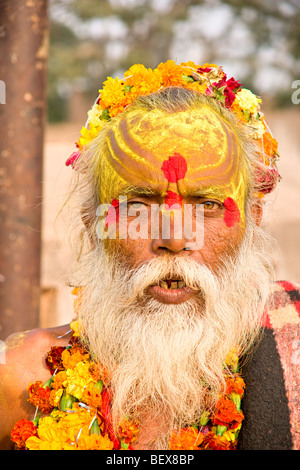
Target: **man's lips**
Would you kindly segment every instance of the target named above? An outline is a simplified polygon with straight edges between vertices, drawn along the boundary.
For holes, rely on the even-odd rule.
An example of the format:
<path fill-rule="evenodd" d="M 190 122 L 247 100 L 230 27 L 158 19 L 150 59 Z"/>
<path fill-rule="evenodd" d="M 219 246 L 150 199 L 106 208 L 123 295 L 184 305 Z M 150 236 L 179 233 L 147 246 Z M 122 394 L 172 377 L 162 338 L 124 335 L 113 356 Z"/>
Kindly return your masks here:
<path fill-rule="evenodd" d="M 186 285 L 182 280 L 169 279 L 160 281 L 158 285 L 153 285 L 147 288 L 146 292 L 150 294 L 150 295 L 163 303 L 172 304 L 178 304 L 188 300 L 191 296 L 195 294 L 196 290 Z"/>

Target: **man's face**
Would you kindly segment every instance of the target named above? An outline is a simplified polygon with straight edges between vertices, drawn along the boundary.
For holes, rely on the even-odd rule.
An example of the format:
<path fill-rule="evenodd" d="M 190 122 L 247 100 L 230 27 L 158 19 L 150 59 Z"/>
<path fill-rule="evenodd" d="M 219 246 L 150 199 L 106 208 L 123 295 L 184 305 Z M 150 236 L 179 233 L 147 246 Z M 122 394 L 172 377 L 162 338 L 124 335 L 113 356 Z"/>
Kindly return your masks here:
<path fill-rule="evenodd" d="M 245 230 L 245 199 L 248 180 L 240 144 L 232 126 L 205 105 L 201 110 L 193 109 L 172 114 L 155 111 L 146 114 L 141 111 L 129 112 L 109 130 L 107 142 L 102 156 L 101 171 L 104 176 L 99 189 L 101 202 L 112 203 L 127 195 L 127 209 L 136 209 L 136 214 L 147 214 L 148 236 L 141 239 L 133 239 L 128 235 L 126 239 L 106 240 L 108 248 L 114 250 L 118 248 L 123 260 L 129 268 L 134 268 L 164 254 L 188 257 L 208 267 L 216 274 L 222 265 L 222 260 L 234 255 L 240 246 Z M 185 285 L 178 279 L 167 279 L 158 285 L 149 286 L 146 293 L 162 303 L 175 304 L 184 302 L 196 293 L 193 289 Z M 175 203 L 184 225 L 184 207 L 191 207 L 192 227 L 196 226 L 197 211 L 201 210 L 203 225 L 203 241 L 197 248 L 189 249 L 194 240 L 188 239 L 184 233 L 179 239 L 175 234 L 174 221 L 174 212 L 167 210 Z M 169 216 L 170 232 L 168 237 L 163 236 L 160 229 L 157 238 L 151 237 L 153 220 L 150 214 L 154 206 L 165 204 L 165 215 Z M 128 212 L 127 220 L 128 226 L 136 216 Z M 163 222 L 160 217 L 159 225 Z"/>

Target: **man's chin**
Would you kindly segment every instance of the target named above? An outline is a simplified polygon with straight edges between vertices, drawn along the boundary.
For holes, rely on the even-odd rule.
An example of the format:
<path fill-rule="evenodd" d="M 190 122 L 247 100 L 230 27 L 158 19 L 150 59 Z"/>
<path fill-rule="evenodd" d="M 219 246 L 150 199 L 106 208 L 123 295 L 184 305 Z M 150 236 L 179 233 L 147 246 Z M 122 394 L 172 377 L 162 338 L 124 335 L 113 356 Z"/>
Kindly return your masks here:
<path fill-rule="evenodd" d="M 174 289 L 161 287 L 159 285 L 155 285 L 147 288 L 145 293 L 162 303 L 167 304 L 180 304 L 190 299 L 195 296 L 195 294 L 199 292 L 192 288 L 187 286 L 179 288 Z"/>

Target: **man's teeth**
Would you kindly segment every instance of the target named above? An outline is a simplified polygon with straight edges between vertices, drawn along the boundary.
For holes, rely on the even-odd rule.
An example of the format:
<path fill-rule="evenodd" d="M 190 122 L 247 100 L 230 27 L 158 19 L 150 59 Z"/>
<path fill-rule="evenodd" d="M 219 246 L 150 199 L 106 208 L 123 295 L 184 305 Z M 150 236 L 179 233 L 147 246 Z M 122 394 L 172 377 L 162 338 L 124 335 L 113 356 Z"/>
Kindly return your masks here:
<path fill-rule="evenodd" d="M 168 289 L 177 289 L 184 288 L 186 285 L 184 281 L 178 280 L 169 280 L 163 281 L 159 281 L 159 285 L 161 288 Z"/>

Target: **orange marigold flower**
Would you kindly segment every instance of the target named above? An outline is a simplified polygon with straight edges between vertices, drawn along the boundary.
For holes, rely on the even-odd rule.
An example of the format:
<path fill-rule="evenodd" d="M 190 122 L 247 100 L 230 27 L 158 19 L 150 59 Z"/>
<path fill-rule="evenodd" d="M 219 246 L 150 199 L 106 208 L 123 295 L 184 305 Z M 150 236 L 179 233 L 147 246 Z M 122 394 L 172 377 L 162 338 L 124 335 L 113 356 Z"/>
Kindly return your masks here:
<path fill-rule="evenodd" d="M 223 397 L 217 402 L 216 409 L 213 419 L 213 424 L 218 425 L 225 426 L 231 429 L 237 428 L 241 423 L 244 418 L 243 412 L 239 412 L 235 404 L 229 399 Z"/>
<path fill-rule="evenodd" d="M 60 400 L 63 394 L 64 388 L 63 384 L 67 379 L 67 375 L 65 371 L 59 371 L 53 378 L 53 382 L 52 380 L 51 387 L 52 389 L 50 395 L 50 400 L 49 398 L 50 404 L 54 407 L 58 407 L 60 402 Z"/>
<path fill-rule="evenodd" d="M 73 369 L 79 362 L 83 362 L 89 358 L 89 354 L 82 354 L 81 351 L 77 350 L 74 351 L 72 350 L 65 349 L 65 351 L 63 351 L 62 356 L 63 365 L 65 369 Z"/>
<path fill-rule="evenodd" d="M 200 66 L 196 64 L 192 61 L 187 61 L 189 62 L 183 62 L 182 61 L 181 66 L 184 66 L 195 70 L 196 71 L 199 67 Z"/>
<path fill-rule="evenodd" d="M 234 377 L 230 377 L 226 378 L 226 388 L 225 393 L 228 395 L 232 394 L 230 393 L 235 393 L 242 396 L 244 392 L 245 384 L 244 380 L 241 377 L 237 376 L 232 376 Z"/>
<path fill-rule="evenodd" d="M 187 72 L 186 71 L 183 66 L 177 65 L 173 60 L 169 60 L 165 63 L 161 63 L 157 68 L 158 70 L 161 74 L 162 79 L 162 83 L 164 87 L 173 86 L 182 86 L 184 83 L 183 75 Z"/>
<path fill-rule="evenodd" d="M 102 379 L 101 373 L 101 369 L 100 369 L 99 365 L 94 362 L 91 362 L 91 364 L 89 368 L 89 372 L 95 381 L 97 382 Z"/>
<path fill-rule="evenodd" d="M 200 433 L 196 428 L 192 427 L 186 427 L 188 428 L 178 429 L 173 431 L 170 438 L 169 442 L 169 446 L 170 450 L 198 450 L 202 442 L 204 437 L 203 433 Z"/>
<path fill-rule="evenodd" d="M 156 70 L 148 69 L 142 64 L 136 64 L 129 68 L 129 69 L 124 75 L 126 79 L 125 85 L 132 88 L 130 91 L 130 98 L 132 102 L 138 96 L 149 94 L 159 90 L 161 83 L 161 76 Z"/>
<path fill-rule="evenodd" d="M 81 342 L 81 338 L 76 334 L 77 335 L 72 335 L 71 339 L 70 339 L 69 343 L 72 347 L 72 351 L 73 353 L 76 351 L 80 352 L 82 355 L 87 354 L 88 354 L 88 351 L 84 344 Z"/>
<path fill-rule="evenodd" d="M 264 153 L 265 154 L 268 156 L 272 156 L 278 152 L 278 143 L 276 139 L 274 139 L 270 133 L 271 132 L 265 132 L 262 137 Z"/>
<path fill-rule="evenodd" d="M 94 383 L 89 383 L 84 390 L 82 396 L 81 401 L 85 402 L 89 407 L 96 408 L 100 408 L 102 403 L 102 398 L 101 394 L 97 388 L 95 387 Z"/>
<path fill-rule="evenodd" d="M 36 382 L 29 385 L 28 389 L 27 389 L 29 393 L 29 397 L 28 401 L 35 406 L 39 408 L 39 410 L 46 414 L 51 412 L 53 408 L 49 401 L 51 391 L 49 387 L 48 386 L 44 388 L 41 383 L 43 382 L 37 381 Z"/>
<path fill-rule="evenodd" d="M 53 378 L 53 380 L 51 384 L 51 388 L 54 390 L 59 390 L 57 389 L 63 388 L 63 382 L 67 379 L 67 375 L 65 371 L 59 371 Z"/>
<path fill-rule="evenodd" d="M 194 82 L 189 82 L 184 85 L 184 88 L 192 90 L 202 94 L 206 94 L 205 93 L 207 89 L 207 83 L 200 84 L 199 80 Z"/>
<path fill-rule="evenodd" d="M 242 122 L 247 122 L 247 118 L 243 112 L 243 111 L 240 105 L 237 101 L 238 100 L 234 100 L 231 106 L 231 110 L 234 112 L 238 119 Z"/>
<path fill-rule="evenodd" d="M 99 369 L 100 378 L 105 386 L 107 386 L 111 380 L 111 373 L 109 373 L 107 369 L 101 364 L 100 363 L 97 365 L 98 371 Z M 93 374 L 92 374 L 93 376 L 95 375 Z"/>
<path fill-rule="evenodd" d="M 134 420 L 135 421 L 130 421 L 126 419 L 123 419 L 119 426 L 119 436 L 123 438 L 126 443 L 132 442 L 132 441 L 136 440 L 139 430 L 138 423 Z"/>
<path fill-rule="evenodd" d="M 226 437 L 217 435 L 212 432 L 208 432 L 204 437 L 203 441 L 201 445 L 201 449 L 206 450 L 233 450 L 234 448 L 234 444 L 229 441 Z"/>
<path fill-rule="evenodd" d="M 32 436 L 36 436 L 37 434 L 37 426 L 35 426 L 33 422 L 26 419 L 22 419 L 16 423 L 12 431 L 11 432 L 11 440 L 15 443 L 19 450 L 20 449 L 25 449 L 26 440 L 30 437 Z"/>

